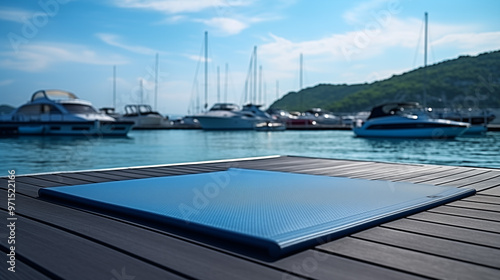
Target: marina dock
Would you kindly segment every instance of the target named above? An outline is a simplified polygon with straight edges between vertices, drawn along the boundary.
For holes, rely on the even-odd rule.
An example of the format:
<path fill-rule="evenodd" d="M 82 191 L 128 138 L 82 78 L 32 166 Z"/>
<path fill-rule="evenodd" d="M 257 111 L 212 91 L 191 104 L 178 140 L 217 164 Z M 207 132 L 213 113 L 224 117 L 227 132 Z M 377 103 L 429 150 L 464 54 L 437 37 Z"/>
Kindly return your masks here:
<path fill-rule="evenodd" d="M 2 253 L 0 279 L 276 279 L 497 279 L 500 274 L 500 170 L 485 168 L 343 160 L 288 156 L 265 157 L 178 164 L 16 176 L 15 214 L 16 218 L 15 273 L 6 270 L 10 248 L 5 227 L 0 233 L 0 246 Z M 248 253 L 227 249 L 228 244 L 222 244 L 203 236 L 185 234 L 175 229 L 163 228 L 127 217 L 122 217 L 45 200 L 38 196 L 39 189 L 49 187 L 89 184 L 125 180 L 223 171 L 229 168 L 239 168 L 365 179 L 392 182 L 422 183 L 440 186 L 468 187 L 477 190 L 476 195 L 363 230 L 335 240 L 324 240 L 320 245 L 277 259 L 265 259 Z M 9 218 L 7 204 L 8 177 L 1 177 L 0 181 L 2 202 L 0 206 L 3 222 Z"/>

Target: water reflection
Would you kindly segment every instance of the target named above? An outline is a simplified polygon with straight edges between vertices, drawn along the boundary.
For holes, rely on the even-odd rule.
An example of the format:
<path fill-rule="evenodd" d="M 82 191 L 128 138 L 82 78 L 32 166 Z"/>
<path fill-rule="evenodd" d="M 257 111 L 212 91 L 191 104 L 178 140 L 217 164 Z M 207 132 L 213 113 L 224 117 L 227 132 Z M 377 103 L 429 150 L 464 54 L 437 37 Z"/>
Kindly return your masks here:
<path fill-rule="evenodd" d="M 411 163 L 421 163 L 451 165 L 462 165 L 500 168 L 500 132 L 491 132 L 481 137 L 461 137 L 454 140 L 408 139 L 368 139 L 354 137 L 351 131 L 294 131 L 272 132 L 236 131 L 165 130 L 163 131 L 132 131 L 127 138 L 71 137 L 67 136 L 0 138 L 0 149 L 3 159 L 0 167 L 4 170 L 15 168 L 19 174 L 135 166 L 236 158 L 271 155 L 293 155 L 328 158 Z"/>

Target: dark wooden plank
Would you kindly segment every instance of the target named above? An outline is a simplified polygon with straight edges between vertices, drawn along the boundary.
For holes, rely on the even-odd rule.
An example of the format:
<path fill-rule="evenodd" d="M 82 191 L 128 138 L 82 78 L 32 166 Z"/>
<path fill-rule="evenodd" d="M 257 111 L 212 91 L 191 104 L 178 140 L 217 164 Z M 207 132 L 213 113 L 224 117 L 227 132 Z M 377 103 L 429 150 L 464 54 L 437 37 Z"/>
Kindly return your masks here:
<path fill-rule="evenodd" d="M 7 251 L 0 251 L 0 261 L 2 264 L 0 270 L 0 279 L 19 280 L 48 280 L 52 279 L 48 276 L 28 265 L 19 259 L 18 255 L 15 261 L 15 272 L 12 272 L 7 269 L 11 266 L 7 263 L 8 259 L 7 253 L 11 253 Z"/>
<path fill-rule="evenodd" d="M 108 174 L 103 172 L 104 171 L 93 171 L 91 172 L 85 173 L 89 175 L 89 176 L 102 178 L 112 180 L 118 181 L 123 180 L 129 180 L 130 178 L 117 175 Z"/>
<path fill-rule="evenodd" d="M 457 201 L 447 204 L 451 206 L 452 206 L 468 208 L 474 209 L 491 211 L 500 212 L 500 206 L 498 205 L 483 203 L 474 202 L 459 200 L 461 201 Z"/>
<path fill-rule="evenodd" d="M 178 175 L 195 174 L 202 173 L 213 172 L 213 170 L 207 171 L 203 169 L 197 168 L 189 168 L 173 166 L 171 167 L 165 168 L 158 172 L 162 172 L 162 174 Z"/>
<path fill-rule="evenodd" d="M 37 175 L 29 178 L 34 178 L 49 181 L 60 184 L 65 185 L 73 185 L 86 184 L 91 183 L 91 182 L 84 180 L 75 179 L 67 177 L 61 176 L 58 174 L 48 174 L 44 175 Z"/>
<path fill-rule="evenodd" d="M 331 167 L 315 169 L 310 171 L 306 170 L 303 172 L 310 173 L 318 175 L 336 176 L 349 177 L 356 177 L 359 175 L 376 174 L 380 174 L 380 172 L 388 169 L 386 164 L 375 163 L 377 164 L 370 164 L 366 166 L 354 165 L 350 165 L 345 168 L 343 166 L 339 167 Z"/>
<path fill-rule="evenodd" d="M 16 193 L 24 194 L 30 196 L 34 197 L 38 197 L 38 191 L 40 187 L 34 185 L 18 182 L 16 179 L 15 185 L 15 189 Z M 8 180 L 6 179 L 0 179 L 0 189 L 8 190 Z"/>
<path fill-rule="evenodd" d="M 444 279 L 498 279 L 500 270 L 445 258 L 404 249 L 354 238 L 347 237 L 319 246 L 323 250 L 336 254 L 341 255 L 400 270 L 409 272 L 428 277 Z"/>
<path fill-rule="evenodd" d="M 323 161 L 324 160 L 316 162 L 306 162 L 298 164 L 290 165 L 274 164 L 276 165 L 267 165 L 251 164 L 253 165 L 246 164 L 244 168 L 260 169 L 269 170 L 291 172 L 300 172 L 304 173 L 309 172 L 314 170 L 318 170 L 332 168 L 337 168 L 341 169 L 354 168 L 355 166 L 366 165 L 372 164 L 369 162 L 351 162 L 349 161 L 343 164 L 334 164 L 333 162 Z"/>
<path fill-rule="evenodd" d="M 482 194 L 494 196 L 500 196 L 500 183 L 499 186 L 498 186 L 484 190 L 480 192 Z"/>
<path fill-rule="evenodd" d="M 445 205 L 441 206 L 427 210 L 429 212 L 445 214 L 460 216 L 481 219 L 495 221 L 500 222 L 500 212 L 485 211 L 473 209 L 457 207 L 449 206 Z"/>
<path fill-rule="evenodd" d="M 251 168 L 255 167 L 270 168 L 278 166 L 295 166 L 301 164 L 307 165 L 313 163 L 323 162 L 323 161 L 311 159 L 294 158 L 284 157 L 279 158 L 260 160 L 239 161 L 235 161 L 230 163 L 235 164 L 241 168 Z"/>
<path fill-rule="evenodd" d="M 500 223 L 491 221 L 484 220 L 480 220 L 473 218 L 461 217 L 443 214 L 427 212 L 423 212 L 407 217 L 408 219 L 412 219 L 425 221 L 444 224 L 463 227 L 468 228 L 497 233 L 500 233 Z"/>
<path fill-rule="evenodd" d="M 100 177 L 95 176 L 91 174 L 85 173 L 65 173 L 59 175 L 67 178 L 82 180 L 87 181 L 92 183 L 96 183 L 105 182 L 114 181 L 113 179 Z"/>
<path fill-rule="evenodd" d="M 498 177 L 494 177 L 489 179 L 488 179 L 477 182 L 470 182 L 472 183 L 461 185 L 463 186 L 473 188 L 479 191 L 487 190 L 488 189 L 496 186 L 500 186 L 500 180 Z"/>
<path fill-rule="evenodd" d="M 319 172 L 323 171 L 327 172 L 331 170 L 333 171 L 338 170 L 351 170 L 353 169 L 358 170 L 361 168 L 367 169 L 374 168 L 377 164 L 378 163 L 370 162 L 358 162 L 354 161 L 352 162 L 347 162 L 340 165 L 338 164 L 332 166 L 331 163 L 325 162 L 315 164 L 311 164 L 306 166 L 303 168 L 299 165 L 296 167 L 301 168 L 301 171 L 305 172 L 312 171 Z"/>
<path fill-rule="evenodd" d="M 130 174 L 133 174 L 134 176 L 138 175 L 150 177 L 155 177 L 159 176 L 159 173 L 155 172 L 150 172 L 146 170 L 137 169 L 133 168 L 126 168 L 128 169 L 123 169 L 120 171 L 126 172 Z M 114 172 L 116 171 L 111 171 Z"/>
<path fill-rule="evenodd" d="M 419 166 L 409 166 L 403 165 L 399 166 L 387 165 L 378 165 L 376 168 L 364 170 L 364 169 L 359 170 L 350 172 L 349 177 L 356 178 L 361 178 L 373 180 L 382 180 L 382 178 L 389 176 L 401 175 L 406 174 L 409 172 L 421 172 L 426 169 Z"/>
<path fill-rule="evenodd" d="M 16 177 L 16 184 L 17 182 L 21 183 L 25 183 L 39 187 L 59 186 L 63 186 L 66 184 L 47 180 L 45 180 L 33 177 L 26 177 L 22 176 L 24 177 Z"/>
<path fill-rule="evenodd" d="M 460 176 L 465 174 L 463 173 L 468 173 L 473 171 L 471 170 L 464 170 L 460 168 L 455 168 L 453 169 L 452 169 L 433 174 L 421 176 L 407 180 L 404 181 L 406 181 L 414 183 L 425 183 L 434 181 L 437 179 L 443 180 L 444 179 L 450 178 L 454 178 L 454 176 L 459 175 Z"/>
<path fill-rule="evenodd" d="M 229 165 L 227 167 L 219 166 L 220 167 L 212 166 L 206 166 L 199 164 L 201 165 L 193 166 L 187 166 L 189 167 L 179 166 L 159 167 L 152 168 L 151 170 L 169 174 L 173 171 L 176 172 L 178 171 L 172 169 L 177 168 L 182 169 L 186 168 L 186 170 L 193 170 L 199 172 L 210 172 L 223 171 L 228 169 L 234 166 Z"/>
<path fill-rule="evenodd" d="M 26 215 L 53 227 L 62 228 L 69 233 L 81 236 L 112 248 L 118 248 L 123 252 L 163 267 L 167 267 L 194 278 L 202 279 L 218 279 L 222 278 L 231 279 L 260 279 L 279 278 L 283 272 L 266 266 L 209 248 L 205 245 L 201 246 L 183 239 L 175 238 L 174 236 L 128 222 L 123 222 L 82 211 L 61 206 L 40 200 L 22 197 L 16 199 L 18 204 L 23 206 L 17 212 L 22 215 Z M 0 204 L 0 208 L 5 207 Z"/>
<path fill-rule="evenodd" d="M 500 180 L 497 174 L 489 170 L 487 170 L 483 173 L 477 174 L 473 176 L 460 179 L 452 182 L 440 184 L 441 185 L 445 185 L 456 186 L 460 187 L 463 186 L 467 186 L 471 184 L 476 184 L 485 181 L 491 180 L 495 178 L 497 178 L 497 179 L 500 185 Z"/>
<path fill-rule="evenodd" d="M 445 184 L 446 183 L 450 183 L 452 184 L 464 179 L 470 179 L 482 174 L 488 173 L 489 172 L 484 170 L 478 169 L 473 169 L 471 170 L 466 172 L 462 172 L 457 174 L 441 178 L 425 181 L 426 184 L 439 185 Z"/>
<path fill-rule="evenodd" d="M 473 196 L 463 199 L 463 201 L 469 201 L 476 202 L 493 204 L 498 205 L 500 206 L 500 197 L 488 196 L 479 194 L 474 196 Z"/>
<path fill-rule="evenodd" d="M 397 280 L 402 279 L 421 279 L 421 277 L 414 275 L 354 260 L 334 255 L 316 250 L 307 250 L 272 263 L 273 266 L 279 267 L 289 272 L 284 274 L 280 279 L 295 279 L 295 275 L 299 275 L 310 278 L 317 279 L 323 279 L 350 280 L 393 279 Z"/>
<path fill-rule="evenodd" d="M 394 171 L 391 169 L 387 171 L 389 172 L 380 173 L 382 174 L 372 176 L 370 179 L 377 180 L 388 180 L 398 178 L 406 178 L 406 176 L 410 177 L 417 177 L 423 175 L 424 175 L 435 172 L 441 172 L 434 166 L 416 166 L 414 167 L 410 165 L 404 165 L 403 168 Z"/>
<path fill-rule="evenodd" d="M 401 219 L 381 225 L 384 227 L 390 228 L 438 237 L 474 244 L 492 247 L 495 248 L 500 249 L 500 234 L 464 228 L 428 222 L 416 220 L 405 219 Z"/>
<path fill-rule="evenodd" d="M 439 166 L 432 168 L 414 172 L 410 170 L 409 171 L 402 174 L 396 174 L 379 178 L 377 178 L 378 180 L 397 181 L 406 181 L 410 180 L 414 178 L 418 178 L 424 176 L 428 176 L 441 173 L 444 172 L 449 172 L 455 169 L 452 167 Z"/>
<path fill-rule="evenodd" d="M 411 250 L 427 254 L 431 254 L 462 261 L 488 266 L 494 268 L 500 268 L 500 250 L 488 247 L 476 245 L 434 237 L 385 228 L 379 227 L 366 230 L 353 235 L 354 237 L 369 241 L 372 241 Z"/>
<path fill-rule="evenodd" d="M 140 174 L 129 172 L 130 171 L 123 169 L 119 169 L 121 170 L 117 170 L 103 171 L 100 173 L 104 174 L 108 174 L 116 176 L 119 176 L 130 179 L 136 179 L 151 178 L 151 176 L 149 175 Z"/>
<path fill-rule="evenodd" d="M 52 273 L 51 278 L 70 279 L 111 279 L 115 275 L 114 271 L 120 275 L 124 272 L 128 275 L 144 279 L 184 279 L 173 273 L 144 261 L 139 260 L 121 252 L 50 226 L 17 215 L 16 228 L 16 254 L 33 264 L 37 265 L 36 269 L 43 269 Z M 0 217 L 5 220 L 7 216 L 6 211 L 1 211 Z M 6 239 L 1 239 L 0 244 L 6 247 Z"/>

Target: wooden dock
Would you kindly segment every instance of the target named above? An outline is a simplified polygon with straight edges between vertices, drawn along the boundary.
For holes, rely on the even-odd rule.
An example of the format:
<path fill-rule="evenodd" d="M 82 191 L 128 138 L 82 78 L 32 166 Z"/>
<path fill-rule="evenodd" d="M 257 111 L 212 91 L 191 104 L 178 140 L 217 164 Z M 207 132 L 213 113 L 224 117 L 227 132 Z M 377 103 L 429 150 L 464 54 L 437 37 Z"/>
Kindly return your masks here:
<path fill-rule="evenodd" d="M 217 279 L 445 279 L 500 279 L 500 170 L 496 169 L 410 164 L 396 164 L 362 161 L 338 160 L 285 156 L 270 157 L 197 163 L 21 176 L 16 177 L 15 273 L 8 271 L 9 234 L 3 224 L 0 234 L 1 262 L 0 279 Z M 476 188 L 476 195 L 368 229 L 336 240 L 324 240 L 323 244 L 277 260 L 266 260 L 226 249 L 223 244 L 216 244 L 201 237 L 182 234 L 172 229 L 162 228 L 130 219 L 53 203 L 38 198 L 38 189 L 46 187 L 70 185 L 209 172 L 225 170 L 230 167 L 302 173 L 309 174 L 419 183 Z M 8 219 L 7 194 L 8 179 L 4 176 L 0 181 L 1 202 L 0 207 L 4 223 Z"/>

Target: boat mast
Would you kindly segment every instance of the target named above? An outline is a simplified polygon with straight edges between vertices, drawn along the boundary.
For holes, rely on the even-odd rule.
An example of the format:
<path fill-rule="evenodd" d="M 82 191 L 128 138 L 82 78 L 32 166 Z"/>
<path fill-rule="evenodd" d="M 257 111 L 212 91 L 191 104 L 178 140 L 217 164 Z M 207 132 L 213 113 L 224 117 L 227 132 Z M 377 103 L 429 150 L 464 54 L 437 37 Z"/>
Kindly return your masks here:
<path fill-rule="evenodd" d="M 280 99 L 279 98 L 279 80 L 276 80 L 276 100 Z"/>
<path fill-rule="evenodd" d="M 253 90 L 253 94 L 254 104 L 258 102 L 256 102 L 257 92 L 257 57 L 257 46 L 254 46 L 254 73 Z"/>
<path fill-rule="evenodd" d="M 303 103 L 303 98 L 302 94 L 304 94 L 301 92 L 303 85 L 303 77 L 302 79 L 303 73 L 303 55 L 304 54 L 300 53 L 300 73 L 299 94 L 299 99 L 300 109 L 302 109 Z"/>
<path fill-rule="evenodd" d="M 144 92 L 143 87 L 143 80 L 144 79 L 140 78 L 140 102 L 141 100 L 140 104 L 143 104 L 143 96 Z"/>
<path fill-rule="evenodd" d="M 227 102 L 227 95 L 228 73 L 228 63 L 226 63 L 225 66 L 225 77 L 224 94 L 224 102 Z"/>
<path fill-rule="evenodd" d="M 113 68 L 113 108 L 116 109 L 116 65 L 114 65 Z"/>
<path fill-rule="evenodd" d="M 156 53 L 155 71 L 155 94 L 154 109 L 156 112 L 157 108 L 157 104 L 158 86 L 158 78 L 159 60 L 159 55 L 160 54 Z"/>
<path fill-rule="evenodd" d="M 424 79 L 423 98 L 423 105 L 425 109 L 427 106 L 427 88 L 426 90 L 427 84 L 427 58 L 428 38 L 428 14 L 429 13 L 425 12 L 425 16 L 424 43 Z"/>
<path fill-rule="evenodd" d="M 221 67 L 217 66 L 217 102 L 220 103 L 220 68 Z"/>
<path fill-rule="evenodd" d="M 205 31 L 205 86 L 204 91 L 205 97 L 205 101 L 204 108 L 206 112 L 208 105 L 208 33 L 209 32 Z"/>
<path fill-rule="evenodd" d="M 263 84 L 262 77 L 262 65 L 260 65 L 259 68 L 259 94 L 258 103 L 261 104 L 262 104 L 262 82 Z"/>
<path fill-rule="evenodd" d="M 303 55 L 304 54 L 300 53 L 300 79 L 299 90 L 302 90 L 303 84 Z"/>

